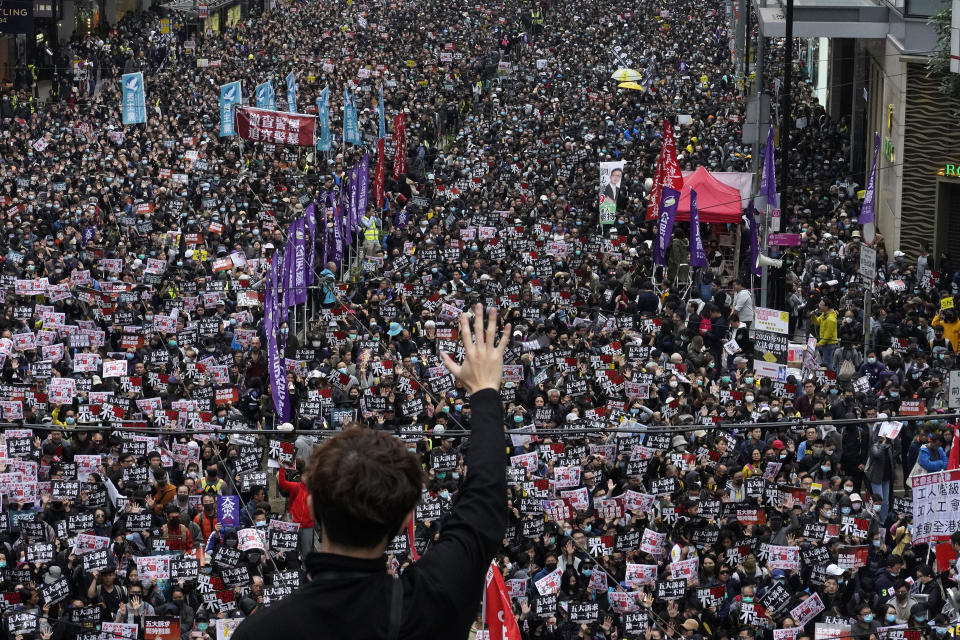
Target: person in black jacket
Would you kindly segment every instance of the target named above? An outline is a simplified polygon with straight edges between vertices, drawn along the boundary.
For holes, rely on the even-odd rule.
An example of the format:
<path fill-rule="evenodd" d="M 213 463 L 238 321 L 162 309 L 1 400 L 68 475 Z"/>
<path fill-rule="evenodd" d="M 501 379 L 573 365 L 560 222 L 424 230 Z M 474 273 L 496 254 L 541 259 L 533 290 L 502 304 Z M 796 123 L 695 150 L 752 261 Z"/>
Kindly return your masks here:
<path fill-rule="evenodd" d="M 421 494 L 423 475 L 415 455 L 407 451 L 405 443 L 382 432 L 351 428 L 314 449 L 307 475 L 308 503 L 322 532 L 321 552 L 306 557 L 309 582 L 291 596 L 250 616 L 235 630 L 234 640 L 311 638 L 404 639 L 466 638 L 479 608 L 485 575 L 506 531 L 506 449 L 504 445 L 503 410 L 499 395 L 504 352 L 511 330 L 507 324 L 500 342 L 496 344 L 497 311 L 490 312 L 486 330 L 480 304 L 475 307 L 473 332 L 466 313 L 460 317 L 460 335 L 466 350 L 461 366 L 443 353 L 444 364 L 469 391 L 473 414 L 470 444 L 466 459 L 469 470 L 451 514 L 430 550 L 396 579 L 387 573 L 386 546 L 410 521 Z"/>

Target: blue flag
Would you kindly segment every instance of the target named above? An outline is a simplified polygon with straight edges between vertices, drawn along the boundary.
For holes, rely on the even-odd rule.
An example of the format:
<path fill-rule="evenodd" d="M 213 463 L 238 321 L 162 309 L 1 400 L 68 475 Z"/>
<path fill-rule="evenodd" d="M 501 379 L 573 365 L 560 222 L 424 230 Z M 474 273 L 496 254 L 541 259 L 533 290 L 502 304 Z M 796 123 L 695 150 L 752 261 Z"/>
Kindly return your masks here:
<path fill-rule="evenodd" d="M 294 73 L 291 71 L 286 78 L 288 112 L 297 113 L 296 92 L 296 83 Z"/>
<path fill-rule="evenodd" d="M 699 267 L 707 266 L 707 262 L 700 229 L 698 208 L 697 203 L 697 194 L 695 190 L 690 189 L 690 223 L 691 227 L 690 238 L 690 266 Z"/>
<path fill-rule="evenodd" d="M 763 172 L 760 191 L 760 195 L 767 197 L 767 205 L 773 208 L 778 208 L 778 200 L 776 190 L 775 161 L 773 139 L 773 126 L 771 125 L 769 129 L 766 143 Z"/>
<path fill-rule="evenodd" d="M 358 145 L 362 144 L 359 128 L 357 108 L 350 93 L 349 88 L 345 87 L 344 92 L 343 138 L 345 143 Z"/>
<path fill-rule="evenodd" d="M 122 79 L 122 125 L 128 125 L 146 123 L 145 89 L 142 72 L 123 74 Z"/>
<path fill-rule="evenodd" d="M 317 146 L 317 151 L 329 151 L 332 147 L 332 143 L 329 118 L 329 88 L 324 88 L 321 93 L 321 97 L 317 99 L 318 114 L 321 130 Z"/>
<path fill-rule="evenodd" d="M 385 108 L 384 106 L 383 89 L 381 85 L 379 92 L 378 112 L 379 118 L 378 139 L 383 139 L 386 135 Z"/>
<path fill-rule="evenodd" d="M 220 137 L 227 137 L 236 135 L 234 123 L 235 116 L 234 111 L 234 105 L 242 104 L 242 90 L 240 80 L 220 86 L 219 110 L 220 108 Z"/>
<path fill-rule="evenodd" d="M 276 110 L 275 95 L 275 90 L 273 89 L 271 80 L 257 86 L 255 91 L 256 99 L 256 106 L 259 108 L 271 110 Z"/>

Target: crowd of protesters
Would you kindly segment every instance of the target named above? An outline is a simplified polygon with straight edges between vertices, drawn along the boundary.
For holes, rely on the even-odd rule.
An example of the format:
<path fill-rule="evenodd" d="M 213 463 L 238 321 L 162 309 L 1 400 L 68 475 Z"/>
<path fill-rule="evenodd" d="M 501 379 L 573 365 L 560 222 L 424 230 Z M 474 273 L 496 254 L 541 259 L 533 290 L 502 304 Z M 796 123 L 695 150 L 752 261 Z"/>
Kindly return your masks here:
<path fill-rule="evenodd" d="M 740 140 L 745 103 L 731 57 L 732 20 L 727 2 L 508 2 L 498 5 L 420 1 L 388 3 L 288 4 L 209 33 L 174 15 L 167 35 L 155 11 L 128 16 L 107 31 L 70 41 L 49 99 L 40 100 L 30 85 L 4 92 L 0 101 L 0 295 L 0 406 L 4 428 L 0 573 L 4 628 L 10 638 L 216 638 L 306 581 L 301 560 L 318 542 L 302 473 L 313 446 L 324 434 L 354 423 L 396 433 L 424 462 L 424 487 L 411 534 L 400 534 L 388 548 L 387 571 L 403 572 L 438 534 L 469 468 L 470 398 L 439 361 L 440 352 L 459 353 L 455 313 L 477 302 L 497 306 L 513 330 L 504 368 L 509 526 L 495 562 L 507 583 L 523 638 L 743 639 L 944 638 L 958 620 L 949 592 L 957 574 L 947 557 L 960 543 L 953 530 L 914 532 L 909 477 L 946 469 L 953 438 L 946 387 L 960 347 L 960 318 L 953 307 L 960 279 L 948 255 L 889 253 L 877 234 L 877 278 L 871 283 L 859 276 L 861 176 L 848 166 L 849 123 L 831 121 L 799 74 L 790 165 L 799 177 L 782 215 L 785 231 L 803 234 L 777 271 L 797 357 L 782 380 L 763 376 L 753 344 L 759 293 L 749 275 L 747 232 L 739 255 L 724 254 L 723 237 L 741 233 L 743 225 L 703 225 L 709 265 L 683 283 L 687 229 L 677 224 L 666 269 L 653 268 L 655 224 L 646 220 L 649 187 L 667 118 L 673 121 L 683 170 L 751 171 L 751 148 Z M 353 246 L 339 263 L 321 264 L 309 304 L 278 324 L 293 417 L 278 421 L 270 386 L 262 307 L 265 271 L 285 243 L 288 224 L 323 191 L 337 193 L 347 171 L 377 145 L 379 89 L 388 115 L 406 114 L 405 172 L 386 176 L 384 209 L 371 205 Z M 219 135 L 218 88 L 239 79 L 245 91 L 293 71 L 304 112 L 330 87 L 333 151 L 247 143 Z M 121 126 L 119 75 L 144 72 L 148 124 Z M 599 161 L 626 161 L 613 225 L 598 225 Z M 364 148 L 340 143 L 342 88 L 349 85 L 358 97 Z M 619 88 L 611 73 L 624 65 L 641 70 L 643 91 Z M 951 545 L 913 544 L 933 533 Z M 774 75 L 780 50 L 768 53 Z"/>

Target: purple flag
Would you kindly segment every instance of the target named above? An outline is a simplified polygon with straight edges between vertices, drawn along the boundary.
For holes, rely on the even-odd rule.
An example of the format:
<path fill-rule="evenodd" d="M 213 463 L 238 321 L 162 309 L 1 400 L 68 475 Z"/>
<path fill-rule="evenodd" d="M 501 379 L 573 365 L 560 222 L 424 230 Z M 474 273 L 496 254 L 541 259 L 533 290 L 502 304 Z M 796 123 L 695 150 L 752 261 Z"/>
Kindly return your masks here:
<path fill-rule="evenodd" d="M 315 279 L 315 256 L 317 235 L 316 224 L 316 206 L 312 202 L 305 210 L 304 220 L 306 228 L 309 234 L 307 249 L 306 266 L 306 283 L 308 286 L 313 284 Z"/>
<path fill-rule="evenodd" d="M 406 207 L 404 207 L 397 212 L 395 216 L 395 221 L 394 223 L 397 228 L 405 228 L 409 221 L 409 213 Z"/>
<path fill-rule="evenodd" d="M 760 276 L 763 270 L 758 266 L 759 248 L 759 237 L 754 206 L 752 198 L 748 207 L 748 221 L 750 233 L 750 244 L 751 266 L 751 271 L 753 275 Z"/>
<path fill-rule="evenodd" d="M 863 225 L 874 222 L 875 181 L 880 145 L 880 137 L 878 133 L 875 136 L 875 141 L 873 158 L 870 175 L 869 175 L 861 210 L 858 220 L 859 224 Z"/>
<path fill-rule="evenodd" d="M 698 207 L 697 204 L 697 192 L 691 188 L 690 193 L 690 265 L 696 267 L 702 267 L 707 266 L 700 228 Z"/>
<path fill-rule="evenodd" d="M 328 260 L 328 248 L 329 230 L 327 222 L 327 209 L 325 201 L 320 208 L 321 210 L 320 227 L 320 231 L 322 235 L 322 248 L 321 261 L 323 268 L 326 268 L 326 264 Z"/>
<path fill-rule="evenodd" d="M 272 316 L 265 326 L 267 339 L 269 381 L 275 411 L 280 421 L 285 422 L 289 420 L 290 408 L 287 386 L 285 359 L 278 349 L 276 327 L 280 324 L 279 319 L 276 315 L 275 296 L 277 291 L 278 269 L 276 253 L 271 263 L 267 287 L 268 298 L 265 302 L 265 310 L 267 315 Z"/>
<path fill-rule="evenodd" d="M 346 245 L 352 244 L 353 240 L 354 219 L 353 202 L 353 194 L 355 190 L 356 180 L 356 167 L 348 170 L 345 183 L 340 193 L 341 199 L 341 204 L 344 228 L 342 229 Z"/>
<path fill-rule="evenodd" d="M 290 306 L 305 303 L 307 298 L 306 291 L 306 231 L 304 218 L 299 218 L 292 223 L 289 231 L 289 235 L 292 242 L 292 252 L 291 262 L 293 271 L 292 276 L 292 287 L 288 290 L 291 300 Z"/>
<path fill-rule="evenodd" d="M 355 210 L 355 225 L 359 230 L 360 218 L 366 215 L 366 211 L 369 203 L 369 173 L 370 153 L 365 153 L 359 165 L 357 186 L 358 196 L 357 206 Z"/>
<path fill-rule="evenodd" d="M 664 186 L 661 188 L 658 225 L 658 233 L 656 243 L 654 247 L 654 263 L 658 265 L 665 265 L 667 253 L 674 224 L 680 196 L 680 192 L 670 187 Z"/>
<path fill-rule="evenodd" d="M 343 258 L 344 241 L 343 234 L 343 223 L 341 211 L 334 199 L 332 192 L 330 196 L 333 206 L 333 214 L 334 218 L 333 231 L 333 243 L 331 260 L 337 265 L 338 269 L 341 265 Z"/>
<path fill-rule="evenodd" d="M 290 307 L 295 305 L 296 277 L 295 254 L 294 239 L 292 233 L 288 233 L 288 238 L 284 248 L 282 271 L 280 275 L 280 285 L 282 308 L 284 311 Z"/>
<path fill-rule="evenodd" d="M 766 196 L 768 206 L 775 208 L 779 207 L 776 189 L 775 163 L 773 138 L 774 134 L 772 124 L 769 129 L 766 143 L 763 172 L 760 191 L 760 195 Z"/>

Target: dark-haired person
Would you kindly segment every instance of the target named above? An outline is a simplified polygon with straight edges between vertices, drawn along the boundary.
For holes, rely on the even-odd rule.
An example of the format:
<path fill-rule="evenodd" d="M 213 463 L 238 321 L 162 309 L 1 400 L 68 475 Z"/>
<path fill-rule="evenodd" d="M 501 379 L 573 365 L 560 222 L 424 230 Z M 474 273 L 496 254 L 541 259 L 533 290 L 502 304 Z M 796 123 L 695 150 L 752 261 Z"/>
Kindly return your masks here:
<path fill-rule="evenodd" d="M 444 364 L 469 391 L 473 410 L 472 431 L 467 459 L 469 469 L 457 502 L 438 539 L 424 556 L 396 580 L 387 573 L 384 552 L 389 541 L 404 529 L 420 499 L 423 477 L 419 462 L 402 441 L 382 432 L 356 428 L 348 429 L 314 449 L 307 473 L 308 501 L 322 532 L 321 552 L 306 559 L 309 582 L 293 595 L 245 620 L 233 635 L 235 640 L 313 638 L 465 639 L 479 607 L 486 572 L 505 532 L 506 524 L 506 461 L 500 388 L 504 351 L 509 333 L 508 324 L 499 345 L 496 341 L 497 312 L 491 310 L 486 330 L 481 305 L 476 305 L 472 331 L 466 313 L 460 317 L 460 333 L 466 352 L 461 366 L 443 353 Z"/>
<path fill-rule="evenodd" d="M 278 487 L 287 497 L 286 511 L 290 513 L 292 521 L 300 524 L 299 535 L 299 548 L 301 557 L 304 557 L 314 549 L 314 530 L 315 526 L 314 517 L 308 503 L 309 489 L 304 482 L 302 474 L 294 481 L 288 480 L 285 468 L 278 469 L 277 479 Z M 302 465 L 302 461 L 298 459 L 296 463 L 299 470 Z"/>

